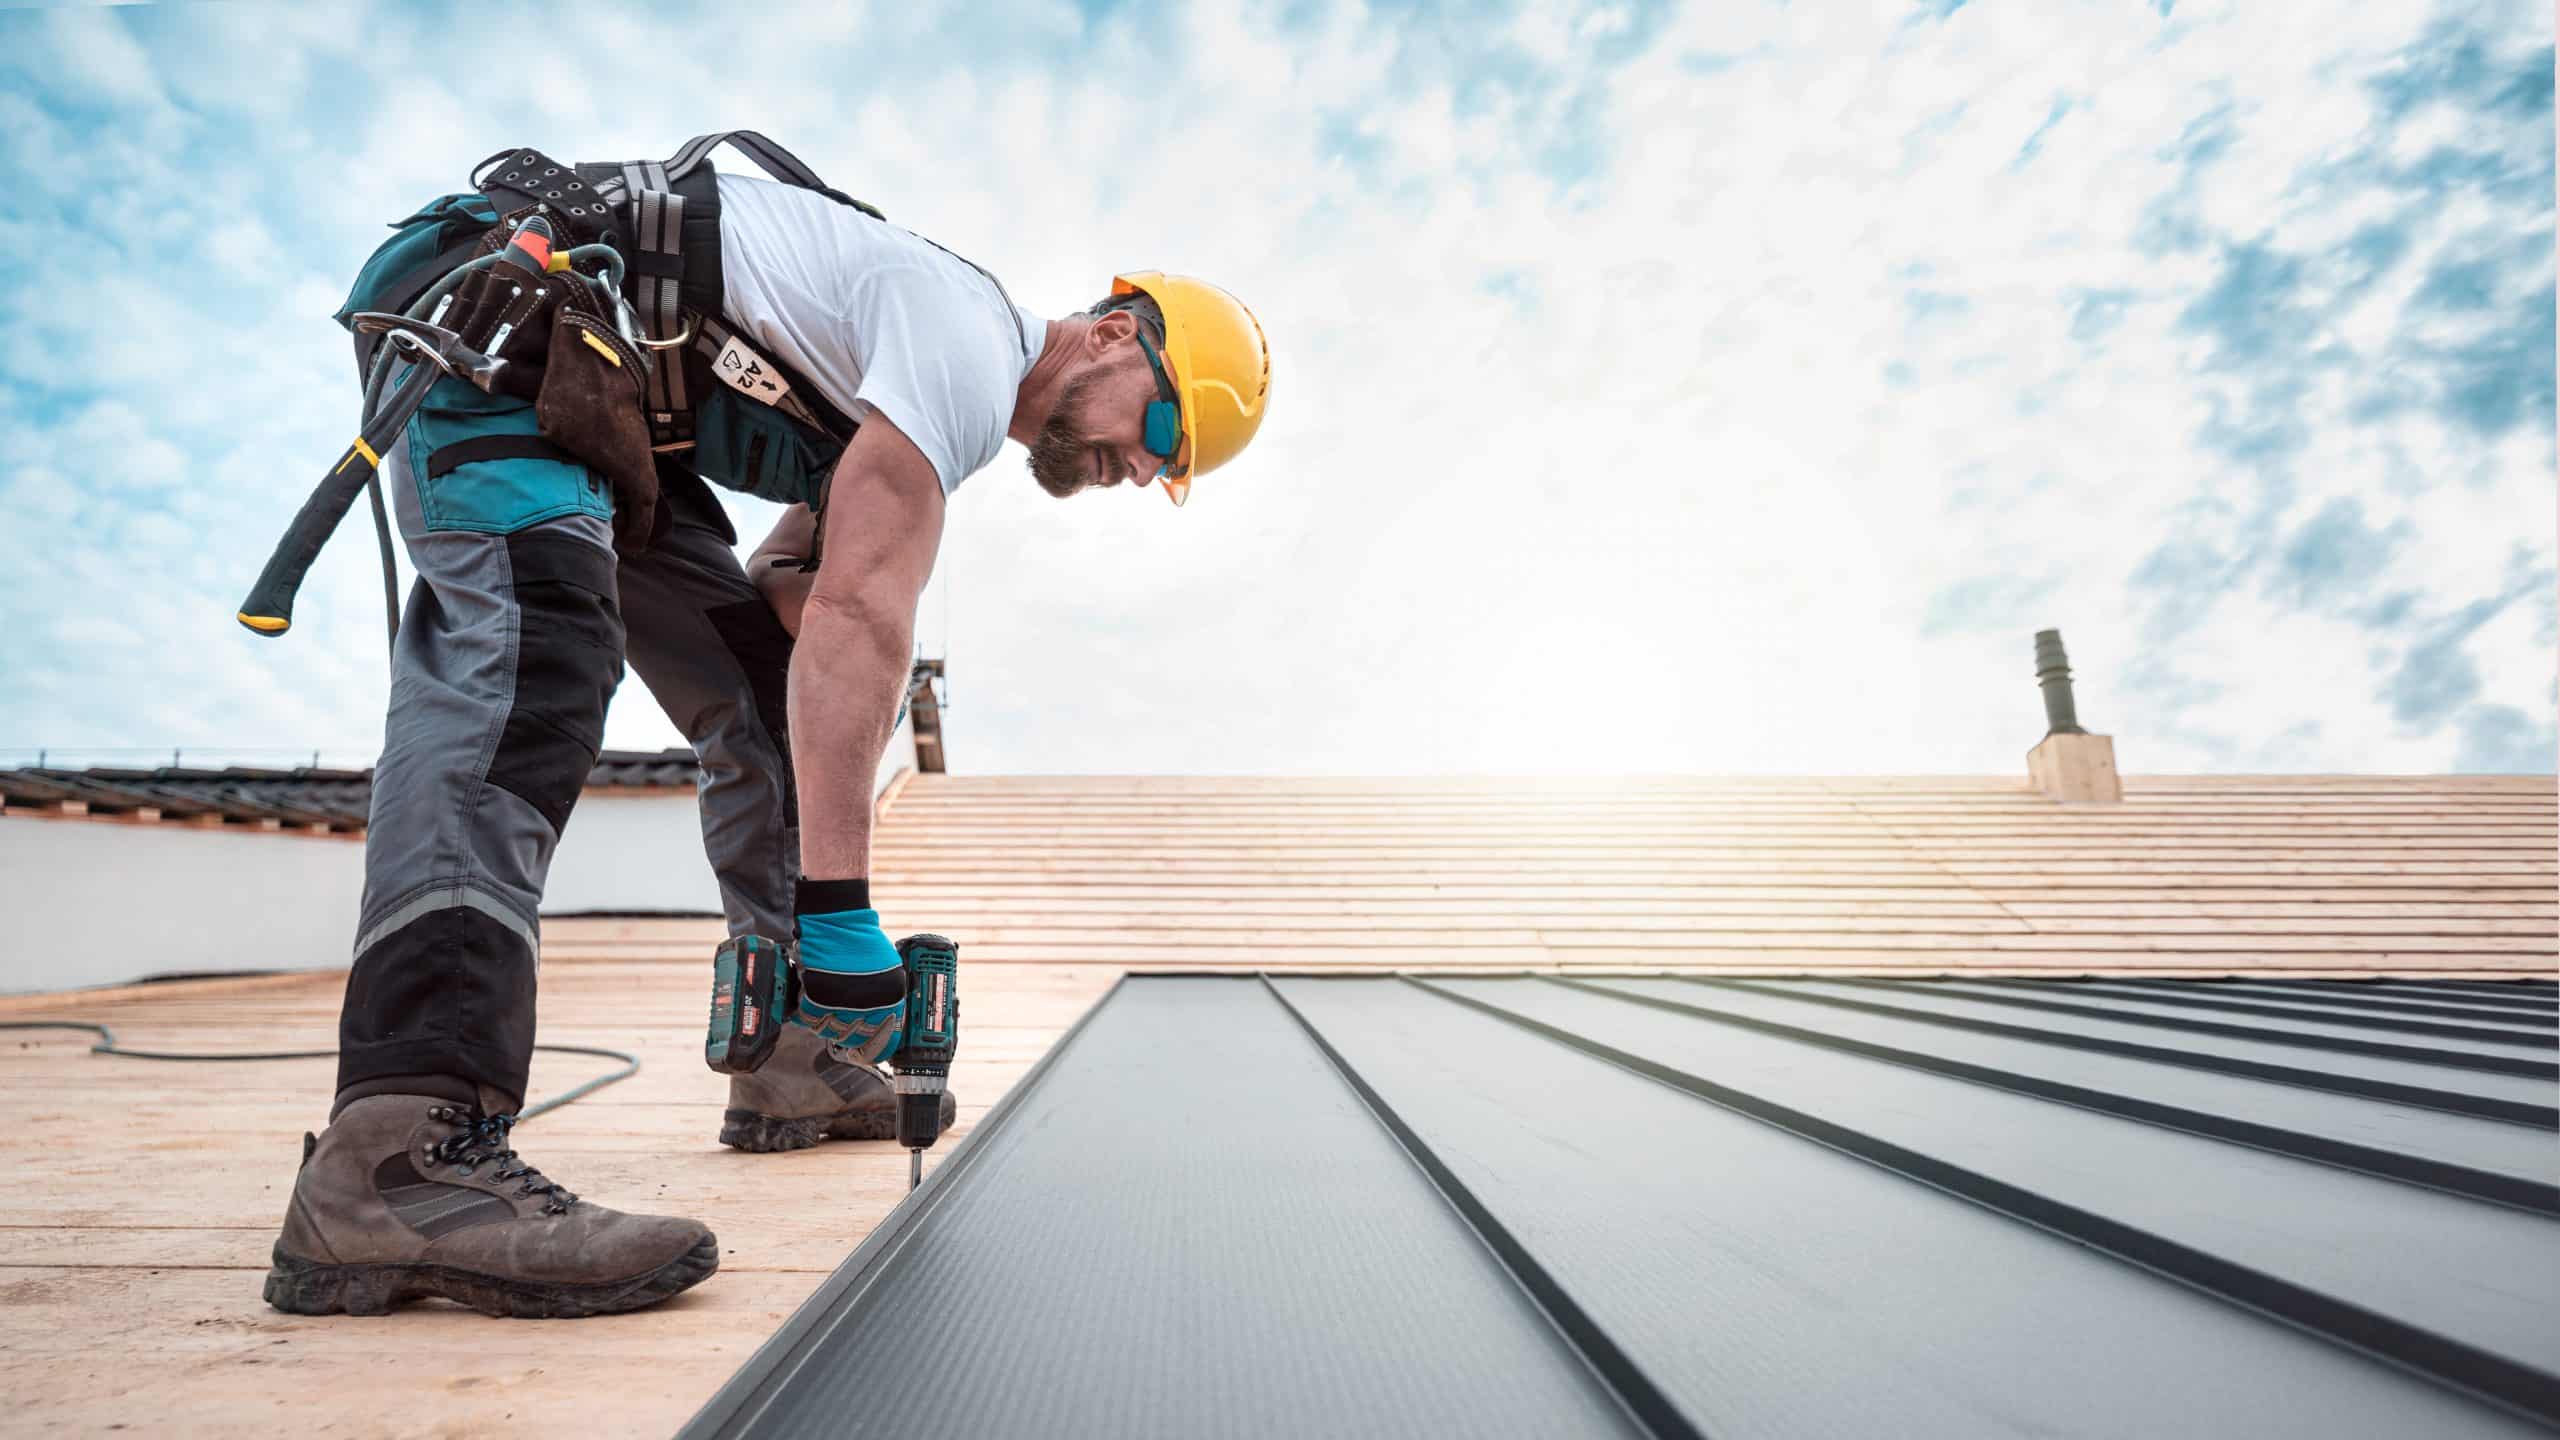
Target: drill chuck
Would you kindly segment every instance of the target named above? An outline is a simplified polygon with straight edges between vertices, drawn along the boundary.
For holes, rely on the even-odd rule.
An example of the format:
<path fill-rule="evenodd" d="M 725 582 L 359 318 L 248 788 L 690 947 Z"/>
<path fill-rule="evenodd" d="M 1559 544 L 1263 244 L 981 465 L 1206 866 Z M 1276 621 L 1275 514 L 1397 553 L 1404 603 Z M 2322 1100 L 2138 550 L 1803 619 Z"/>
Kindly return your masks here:
<path fill-rule="evenodd" d="M 911 1149 L 919 1150 L 930 1147 L 938 1140 L 940 1128 L 940 1109 L 946 1082 L 940 1077 L 933 1077 L 928 1090 L 920 1082 L 911 1088 L 910 1081 L 922 1082 L 923 1077 L 902 1076 L 894 1078 L 896 1093 L 896 1130 L 899 1143 Z"/>

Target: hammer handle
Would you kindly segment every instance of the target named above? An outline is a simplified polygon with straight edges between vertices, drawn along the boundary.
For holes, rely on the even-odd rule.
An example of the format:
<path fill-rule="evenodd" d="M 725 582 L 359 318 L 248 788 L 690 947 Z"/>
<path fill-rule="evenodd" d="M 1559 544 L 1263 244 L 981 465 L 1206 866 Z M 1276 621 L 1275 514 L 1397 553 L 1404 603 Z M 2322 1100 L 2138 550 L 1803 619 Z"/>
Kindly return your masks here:
<path fill-rule="evenodd" d="M 378 408 L 370 424 L 321 481 L 297 513 L 237 611 L 236 619 L 254 633 L 275 638 L 291 628 L 293 601 L 312 564 L 378 466 L 382 452 L 394 444 L 435 383 L 444 377 L 433 365 L 416 364 Z"/>

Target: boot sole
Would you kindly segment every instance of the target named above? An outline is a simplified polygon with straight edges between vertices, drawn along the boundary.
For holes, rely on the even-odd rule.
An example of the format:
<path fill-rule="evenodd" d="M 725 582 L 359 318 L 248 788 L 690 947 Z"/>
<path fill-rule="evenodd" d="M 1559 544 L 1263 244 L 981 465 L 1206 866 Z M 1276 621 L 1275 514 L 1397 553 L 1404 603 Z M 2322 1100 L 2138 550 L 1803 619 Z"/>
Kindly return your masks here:
<path fill-rule="evenodd" d="M 893 1107 L 847 1111 L 831 1116 L 792 1118 L 768 1116 L 744 1109 L 725 1109 L 718 1143 L 752 1153 L 769 1153 L 807 1149 L 826 1139 L 871 1141 L 895 1139 L 895 1113 Z M 947 1091 L 943 1097 L 941 1123 L 946 1129 L 956 1118 L 956 1099 Z"/>
<path fill-rule="evenodd" d="M 383 1315 L 409 1300 L 436 1297 L 452 1300 L 491 1317 L 572 1319 L 627 1312 L 659 1303 L 709 1278 L 719 1267 L 717 1239 L 707 1235 L 684 1254 L 647 1273 L 627 1280 L 590 1284 L 555 1283 L 510 1279 L 435 1264 L 333 1264 L 302 1260 L 276 1248 L 263 1296 L 277 1310 L 300 1315 Z"/>

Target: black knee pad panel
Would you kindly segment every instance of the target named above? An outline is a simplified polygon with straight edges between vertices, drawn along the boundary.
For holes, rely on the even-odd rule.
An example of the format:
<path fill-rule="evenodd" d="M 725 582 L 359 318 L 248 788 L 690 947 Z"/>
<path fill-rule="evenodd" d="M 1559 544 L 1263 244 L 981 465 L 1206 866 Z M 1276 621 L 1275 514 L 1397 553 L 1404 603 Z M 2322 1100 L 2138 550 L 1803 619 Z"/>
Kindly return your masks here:
<path fill-rule="evenodd" d="M 556 835 L 563 827 L 600 751 L 607 706 L 623 672 L 624 629 L 616 596 L 615 559 L 609 550 L 571 535 L 537 528 L 507 537 L 521 621 L 511 704 L 487 780 L 524 800 L 546 819 Z"/>
<path fill-rule="evenodd" d="M 341 1018 L 339 1089 L 381 1076 L 427 1074 L 457 1076 L 522 1096 L 533 1042 L 536 976 L 534 955 L 516 929 L 476 909 L 459 905 L 430 911 L 374 943 L 353 962 Z"/>
<path fill-rule="evenodd" d="M 767 602 L 760 598 L 709 608 L 704 615 L 739 666 L 748 687 L 760 726 L 782 760 L 781 775 L 785 792 L 786 823 L 796 823 L 796 805 L 788 739 L 787 682 L 794 642 Z"/>

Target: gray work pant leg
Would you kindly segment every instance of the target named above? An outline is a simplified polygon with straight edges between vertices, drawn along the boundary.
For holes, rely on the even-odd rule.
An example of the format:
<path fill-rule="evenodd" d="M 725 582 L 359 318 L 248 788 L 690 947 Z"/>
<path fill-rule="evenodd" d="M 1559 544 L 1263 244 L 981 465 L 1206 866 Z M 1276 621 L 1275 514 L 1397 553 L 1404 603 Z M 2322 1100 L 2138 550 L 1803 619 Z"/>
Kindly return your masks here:
<path fill-rule="evenodd" d="M 551 854 L 601 745 L 605 710 L 621 675 L 623 634 L 608 523 L 589 513 L 550 518 L 506 534 L 426 526 L 405 443 L 387 452 L 381 474 L 417 575 L 399 628 L 383 750 L 374 775 L 366 847 L 366 890 L 341 1025 L 339 1092 L 420 1077 L 456 1079 L 522 1098 L 532 1042 L 539 902 Z"/>
<path fill-rule="evenodd" d="M 650 549 L 624 558 L 619 577 L 630 663 L 695 750 L 701 767 L 698 794 L 705 849 L 720 888 L 729 932 L 788 939 L 793 933 L 793 890 L 798 872 L 797 815 L 785 707 L 792 640 L 743 571 L 716 503 L 697 486 L 669 485 L 660 503 L 674 507 L 672 523 Z"/>

